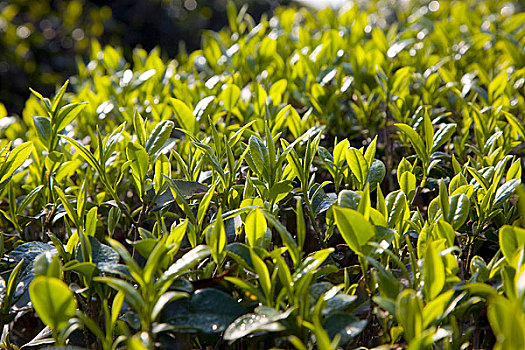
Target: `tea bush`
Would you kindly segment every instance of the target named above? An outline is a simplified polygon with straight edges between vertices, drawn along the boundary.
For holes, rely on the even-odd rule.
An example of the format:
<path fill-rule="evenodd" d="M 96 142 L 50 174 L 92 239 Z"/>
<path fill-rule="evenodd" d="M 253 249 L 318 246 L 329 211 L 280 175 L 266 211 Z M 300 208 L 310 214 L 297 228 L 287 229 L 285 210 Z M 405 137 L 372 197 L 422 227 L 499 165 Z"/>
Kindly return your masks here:
<path fill-rule="evenodd" d="M 518 349 L 525 347 L 525 248 L 525 195 L 521 186 L 524 149 L 525 17 L 518 4 L 500 1 L 459 1 L 403 2 L 394 7 L 379 1 L 366 5 L 314 12 L 284 8 L 257 24 L 229 5 L 229 28 L 204 35 L 202 49 L 165 62 L 158 51 L 134 50 L 132 63 L 125 60 L 119 48 L 94 44 L 90 61 L 50 99 L 33 90 L 21 117 L 2 118 L 0 172 L 2 279 L 1 319 L 4 346 L 72 345 L 100 349 L 188 348 L 221 347 L 369 348 L 450 349 L 479 348 Z"/>
<path fill-rule="evenodd" d="M 29 94 L 28 86 L 50 95 L 69 75 L 76 74 L 77 59 L 83 59 L 89 51 L 90 41 L 95 39 L 105 43 L 125 47 L 125 57 L 131 57 L 132 48 L 139 45 L 150 51 L 156 46 L 161 46 L 165 54 L 175 55 L 179 47 L 187 47 L 191 50 L 198 48 L 200 41 L 200 32 L 205 29 L 219 29 L 227 24 L 226 1 L 216 0 L 183 1 L 179 0 L 115 0 L 109 1 L 93 0 L 56 0 L 50 1 L 28 0 L 11 0 L 0 2 L 0 99 L 10 111 L 20 113 Z M 238 4 L 245 4 L 250 15 L 258 19 L 263 12 L 272 10 L 278 3 L 287 4 L 288 0 L 233 0 Z"/>

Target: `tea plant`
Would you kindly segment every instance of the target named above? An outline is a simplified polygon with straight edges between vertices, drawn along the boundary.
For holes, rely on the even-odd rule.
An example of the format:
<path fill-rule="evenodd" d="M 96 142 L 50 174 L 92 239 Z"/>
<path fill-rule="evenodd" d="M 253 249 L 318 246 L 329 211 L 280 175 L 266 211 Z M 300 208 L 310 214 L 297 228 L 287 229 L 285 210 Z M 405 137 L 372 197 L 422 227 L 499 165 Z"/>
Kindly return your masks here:
<path fill-rule="evenodd" d="M 524 143 L 524 19 L 519 5 L 501 1 L 405 3 L 392 7 L 380 1 L 333 10 L 279 9 L 274 17 L 256 22 L 229 4 L 229 28 L 203 36 L 202 49 L 165 62 L 158 51 L 135 50 L 131 62 L 125 61 L 119 49 L 93 42 L 89 63 L 79 63 L 79 75 L 64 84 L 52 99 L 33 91 L 19 122 L 1 130 L 3 148 L 0 152 L 1 314 L 3 346 L 72 345 L 97 349 L 134 348 L 274 347 L 308 349 L 399 347 L 413 349 L 524 348 L 525 318 L 523 284 L 525 240 L 525 190 L 521 187 Z"/>

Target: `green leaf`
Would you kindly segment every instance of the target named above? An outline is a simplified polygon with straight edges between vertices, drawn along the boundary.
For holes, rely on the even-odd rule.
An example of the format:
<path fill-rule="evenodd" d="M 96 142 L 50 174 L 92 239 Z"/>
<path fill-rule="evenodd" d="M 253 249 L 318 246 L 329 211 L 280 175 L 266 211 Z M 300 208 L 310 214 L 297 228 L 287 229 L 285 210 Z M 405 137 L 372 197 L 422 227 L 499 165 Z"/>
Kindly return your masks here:
<path fill-rule="evenodd" d="M 463 286 L 462 289 L 468 291 L 470 295 L 480 296 L 483 298 L 487 299 L 491 296 L 497 295 L 498 293 L 493 287 L 485 283 L 468 283 Z"/>
<path fill-rule="evenodd" d="M 52 120 L 52 122 L 55 132 L 59 132 L 72 122 L 82 110 L 86 107 L 87 103 L 83 102 L 84 103 L 74 103 L 64 106 L 59 110 L 56 118 Z"/>
<path fill-rule="evenodd" d="M 265 179 L 266 170 L 269 164 L 269 156 L 268 151 L 266 147 L 262 141 L 257 137 L 252 135 L 249 140 L 249 154 L 255 166 L 258 173 L 263 176 L 263 179 Z"/>
<path fill-rule="evenodd" d="M 381 187 L 377 187 L 376 200 L 376 205 L 377 211 L 385 218 L 383 219 L 388 219 L 388 213 L 385 199 L 381 190 Z"/>
<path fill-rule="evenodd" d="M 280 331 L 285 329 L 278 321 L 288 318 L 295 309 L 291 308 L 283 312 L 276 311 L 278 310 L 265 307 L 259 307 L 255 309 L 255 313 L 246 314 L 238 318 L 228 327 L 224 333 L 224 340 L 233 341 L 244 337 L 250 334 L 260 331 Z"/>
<path fill-rule="evenodd" d="M 52 277 L 38 276 L 31 284 L 29 288 L 30 297 L 36 312 L 42 321 L 52 329 L 58 331 L 66 327 L 70 319 L 75 316 L 77 305 L 76 300 L 73 294 L 66 284 L 57 278 Z"/>
<path fill-rule="evenodd" d="M 402 287 L 401 283 L 396 279 L 390 270 L 386 269 L 383 265 L 376 260 L 369 256 L 364 256 L 364 259 L 370 263 L 377 271 L 374 275 L 378 282 L 380 292 L 382 297 L 388 298 L 390 300 L 394 300 L 398 296 L 400 291 Z"/>
<path fill-rule="evenodd" d="M 370 216 L 371 207 L 370 196 L 370 191 L 369 186 L 370 185 L 366 184 L 365 188 L 362 192 L 361 200 L 360 201 L 357 210 L 359 212 L 363 215 L 366 220 L 369 220 Z"/>
<path fill-rule="evenodd" d="M 56 95 L 53 100 L 52 107 L 52 112 L 54 113 L 57 109 L 62 100 L 62 99 L 69 84 L 69 80 L 66 80 Z"/>
<path fill-rule="evenodd" d="M 266 303 L 270 305 L 272 301 L 271 298 L 271 291 L 272 287 L 270 275 L 267 267 L 263 260 L 252 250 L 250 250 L 250 254 L 253 266 L 258 276 L 258 280 L 261 287 L 266 297 Z"/>
<path fill-rule="evenodd" d="M 164 176 L 164 178 L 167 182 L 170 188 L 174 198 L 176 199 L 178 205 L 181 206 L 184 212 L 190 220 L 193 225 L 197 226 L 197 224 L 195 216 L 192 210 L 184 196 L 184 195 L 179 188 L 177 183 L 170 178 L 166 176 Z M 196 242 L 192 242 L 195 243 L 196 245 Z"/>
<path fill-rule="evenodd" d="M 171 134 L 174 126 L 174 122 L 166 120 L 157 124 L 151 134 L 150 134 L 145 146 L 145 150 L 149 156 L 153 156 L 166 142 Z"/>
<path fill-rule="evenodd" d="M 30 93 L 34 94 L 38 99 L 40 99 L 43 104 L 44 101 L 44 97 L 39 93 L 33 89 L 31 88 L 28 89 L 32 92 Z"/>
<path fill-rule="evenodd" d="M 428 302 L 423 309 L 423 328 L 426 329 L 429 325 L 439 323 L 440 319 L 444 314 L 447 309 L 450 302 L 454 294 L 454 290 L 450 290 L 442 293 L 434 299 Z"/>
<path fill-rule="evenodd" d="M 144 300 L 139 293 L 132 284 L 120 279 L 111 277 L 95 277 L 93 280 L 97 282 L 105 283 L 106 284 L 118 292 L 123 292 L 125 295 L 127 300 L 133 309 L 137 310 L 135 311 L 141 310 L 144 304 Z"/>
<path fill-rule="evenodd" d="M 469 217 L 470 213 L 470 201 L 468 197 L 464 194 L 456 194 L 451 196 L 449 200 L 449 209 L 447 217 L 447 221 L 453 226 L 454 230 L 458 230 L 466 221 Z"/>
<path fill-rule="evenodd" d="M 294 286 L 292 278 L 289 267 L 287 265 L 282 256 L 277 256 L 275 257 L 276 263 L 276 267 L 279 279 L 283 285 L 283 287 L 287 290 L 289 297 L 293 297 L 294 291 L 293 293 Z"/>
<path fill-rule="evenodd" d="M 364 155 L 364 157 L 366 160 L 370 168 L 372 165 L 376 152 L 377 136 L 375 136 L 373 140 L 368 146 L 366 151 Z"/>
<path fill-rule="evenodd" d="M 119 242 L 115 240 L 111 239 L 107 239 L 108 242 L 114 250 L 118 253 L 125 263 L 130 273 L 134 279 L 138 282 L 143 282 L 142 275 L 142 270 L 125 247 Z M 97 245 L 92 244 L 92 247 Z"/>
<path fill-rule="evenodd" d="M 324 306 L 325 302 L 322 298 L 317 301 L 312 317 L 314 327 L 311 329 L 315 336 L 316 340 L 316 344 L 319 350 L 331 350 L 335 348 L 331 343 L 328 335 L 324 328 L 322 327 L 320 311 Z"/>
<path fill-rule="evenodd" d="M 296 242 L 290 233 L 282 223 L 278 220 L 270 213 L 266 211 L 263 211 L 267 221 L 279 234 L 281 239 L 285 246 L 289 249 L 294 265 L 297 265 L 301 259 L 302 253 L 298 247 Z"/>
<path fill-rule="evenodd" d="M 190 108 L 182 101 L 175 98 L 170 98 L 170 101 L 173 107 L 177 121 L 182 128 L 193 133 L 196 132 L 197 121 Z"/>
<path fill-rule="evenodd" d="M 309 255 L 305 258 L 297 268 L 292 277 L 296 284 L 307 275 L 310 275 L 318 269 L 333 252 L 335 248 L 326 248 L 328 249 L 323 249 Z"/>
<path fill-rule="evenodd" d="M 137 187 L 140 197 L 144 192 L 144 183 L 146 175 L 148 171 L 149 165 L 149 159 L 148 154 L 144 148 L 140 145 L 129 142 L 126 148 L 127 159 L 131 162 L 131 167 L 133 178 Z"/>
<path fill-rule="evenodd" d="M 494 200 L 494 204 L 493 206 L 497 208 L 498 207 L 502 205 L 511 195 L 515 193 L 516 189 L 521 183 L 521 179 L 517 178 L 509 181 L 508 181 L 501 186 L 498 187 Z"/>
<path fill-rule="evenodd" d="M 439 198 L 441 209 L 446 221 L 450 222 L 449 213 L 449 208 L 450 204 L 449 203 L 449 197 L 447 188 L 443 180 L 443 179 L 440 180 L 439 189 Z"/>
<path fill-rule="evenodd" d="M 445 238 L 447 242 L 447 247 L 451 247 L 454 245 L 455 237 L 455 233 L 454 229 L 448 222 L 441 220 L 439 220 L 435 225 L 433 229 L 433 233 L 440 239 Z"/>
<path fill-rule="evenodd" d="M 483 188 L 484 190 L 488 190 L 488 189 L 490 186 L 487 180 L 480 172 L 475 169 L 471 167 L 467 166 L 467 169 L 476 180 Z"/>
<path fill-rule="evenodd" d="M 245 292 L 245 294 L 249 296 L 252 299 L 261 300 L 259 301 L 264 301 L 264 297 L 260 289 L 255 286 L 252 285 L 239 278 L 231 277 L 225 277 L 225 280 L 233 284 Z M 251 248 L 246 248 L 249 249 Z"/>
<path fill-rule="evenodd" d="M 429 115 L 428 116 L 428 111 L 425 111 L 424 116 L 423 124 L 424 128 L 425 144 L 426 155 L 430 155 L 432 150 L 433 145 L 434 133 L 432 122 Z"/>
<path fill-rule="evenodd" d="M 94 236 L 96 231 L 97 221 L 98 207 L 94 207 L 89 210 L 89 211 L 86 216 L 85 234 L 88 236 Z"/>
<path fill-rule="evenodd" d="M 197 330 L 205 334 L 215 334 L 223 332 L 235 319 L 246 312 L 239 303 L 228 294 L 220 290 L 213 288 L 206 288 L 197 291 L 192 295 L 189 301 L 189 311 L 177 312 L 176 313 L 170 312 L 166 318 L 169 324 L 181 329 L 181 330 L 188 329 Z"/>
<path fill-rule="evenodd" d="M 8 179 L 20 166 L 24 163 L 31 153 L 33 145 L 34 144 L 30 141 L 21 144 L 14 148 L 9 154 L 4 164 L 0 168 L 0 176 L 1 174 L 0 183 L 1 183 Z"/>
<path fill-rule="evenodd" d="M 409 342 L 420 335 L 423 330 L 423 317 L 422 312 L 423 308 L 423 304 L 421 299 L 413 289 L 404 289 L 399 295 L 396 301 L 396 317 L 399 323 L 404 328 L 404 337 Z"/>
<path fill-rule="evenodd" d="M 72 260 L 70 261 L 64 265 L 63 270 L 66 271 L 73 271 L 86 278 L 90 281 L 97 270 L 97 265 L 91 262 L 79 262 L 76 260 Z"/>
<path fill-rule="evenodd" d="M 125 295 L 123 292 L 119 291 L 114 297 L 111 309 L 111 324 L 115 324 L 117 320 L 121 310 L 123 303 L 124 303 Z"/>
<path fill-rule="evenodd" d="M 352 147 L 346 150 L 346 159 L 350 169 L 356 178 L 359 183 L 358 189 L 363 189 L 366 180 L 368 176 L 369 166 L 367 162 L 362 153 L 358 150 Z"/>
<path fill-rule="evenodd" d="M 381 184 L 386 174 L 386 168 L 384 164 L 381 160 L 373 160 L 369 170 L 366 182 L 370 183 L 370 190 L 372 191 L 376 189 L 379 184 Z"/>
<path fill-rule="evenodd" d="M 215 185 L 212 185 L 202 199 L 199 205 L 197 215 L 197 222 L 200 226 L 202 224 L 204 220 L 208 210 L 211 200 L 213 197 L 215 193 Z"/>
<path fill-rule="evenodd" d="M 55 186 L 54 189 L 57 193 L 68 215 L 73 222 L 77 228 L 79 228 L 83 226 L 76 212 L 71 204 L 61 189 L 57 186 Z"/>
<path fill-rule="evenodd" d="M 177 226 L 175 221 L 170 228 L 170 232 L 168 236 L 166 241 L 166 245 L 169 247 L 173 245 L 175 246 L 177 250 L 181 243 L 183 238 L 186 233 L 187 228 L 188 224 L 188 219 L 187 219 L 182 223 L 178 225 Z"/>
<path fill-rule="evenodd" d="M 201 193 L 205 193 L 208 191 L 208 187 L 204 184 L 192 181 L 176 180 L 171 180 L 176 186 L 180 192 L 180 194 L 184 197 L 190 197 L 196 194 Z"/>
<path fill-rule="evenodd" d="M 513 259 L 518 250 L 525 245 L 525 229 L 515 226 L 504 225 L 499 231 L 499 245 L 502 252 L 506 260 L 510 263 Z"/>
<path fill-rule="evenodd" d="M 386 203 L 388 216 L 388 223 L 389 227 L 393 227 L 399 222 L 404 219 L 404 216 L 407 209 L 407 200 L 405 194 L 401 191 L 390 192 L 386 199 Z"/>
<path fill-rule="evenodd" d="M 125 122 L 121 124 L 105 139 L 104 148 L 104 152 L 105 158 L 103 163 L 105 163 L 107 159 L 113 152 L 115 147 L 121 136 L 123 130 L 124 130 L 126 122 Z"/>
<path fill-rule="evenodd" d="M 276 183 L 271 187 L 270 192 L 270 198 L 271 198 L 277 202 L 278 202 L 287 196 L 293 189 L 292 181 L 290 180 L 284 180 Z"/>
<path fill-rule="evenodd" d="M 513 115 L 505 111 L 502 111 L 510 125 L 511 125 L 514 130 L 521 135 L 522 140 L 525 139 L 525 127 L 523 124 L 523 122 Z"/>
<path fill-rule="evenodd" d="M 39 185 L 26 195 L 22 201 L 17 207 L 15 212 L 19 215 L 21 215 L 24 209 L 28 206 L 33 203 L 33 202 L 44 186 L 43 185 Z"/>
<path fill-rule="evenodd" d="M 221 163 L 217 158 L 213 149 L 208 145 L 202 144 L 203 143 L 194 142 L 193 144 L 203 151 L 206 154 L 207 158 L 211 164 L 215 174 L 219 175 L 219 177 L 222 183 L 225 187 L 227 186 L 226 175 Z"/>
<path fill-rule="evenodd" d="M 334 164 L 339 167 L 342 167 L 343 163 L 346 159 L 346 149 L 348 149 L 350 145 L 348 139 L 344 139 L 335 146 L 334 149 L 333 154 Z"/>
<path fill-rule="evenodd" d="M 452 155 L 452 164 L 454 171 L 455 174 L 462 174 L 463 167 L 462 169 L 462 167 L 457 160 L 455 156 L 456 155 Z"/>
<path fill-rule="evenodd" d="M 423 273 L 425 300 L 433 300 L 439 295 L 445 284 L 445 267 L 442 259 L 438 252 L 434 243 L 440 243 L 437 241 L 429 244 L 427 247 L 424 258 Z"/>
<path fill-rule="evenodd" d="M 399 178 L 399 184 L 401 189 L 406 196 L 409 202 L 410 201 L 411 201 L 415 194 L 416 188 L 416 179 L 415 175 L 408 171 L 404 171 Z"/>
<path fill-rule="evenodd" d="M 147 261 L 144 267 L 143 273 L 143 277 L 146 284 L 148 284 L 152 282 L 161 266 L 163 266 L 166 261 L 168 263 L 172 261 L 167 256 L 168 247 L 164 244 L 166 239 L 161 238 L 157 243 L 147 258 Z"/>
<path fill-rule="evenodd" d="M 488 301 L 487 316 L 493 331 L 496 336 L 497 342 L 499 349 L 521 349 L 525 348 L 525 319 L 520 305 L 509 300 L 501 296 L 491 296 Z"/>
<path fill-rule="evenodd" d="M 180 274 L 185 272 L 189 269 L 201 262 L 201 260 L 211 254 L 211 249 L 207 246 L 203 245 L 199 245 L 187 253 L 179 259 L 167 269 L 164 273 L 161 278 L 162 281 L 168 281 L 173 279 Z"/>
<path fill-rule="evenodd" d="M 133 121 L 133 125 L 135 133 L 137 137 L 137 139 L 140 145 L 144 147 L 146 143 L 146 135 L 145 124 L 143 119 L 139 112 L 136 109 L 134 114 Z"/>
<path fill-rule="evenodd" d="M 241 93 L 240 89 L 237 85 L 233 84 L 229 84 L 224 90 L 222 90 L 218 97 L 223 103 L 226 110 L 231 112 L 235 108 L 238 103 L 239 102 Z"/>
<path fill-rule="evenodd" d="M 51 127 L 51 122 L 49 118 L 48 117 L 38 116 L 34 116 L 33 119 L 34 124 L 40 138 L 40 139 L 47 148 L 49 148 L 49 144 L 51 137 L 52 130 Z"/>
<path fill-rule="evenodd" d="M 112 237 L 115 231 L 116 226 L 118 223 L 122 214 L 120 209 L 117 207 L 112 207 L 109 211 L 107 218 L 108 222 L 107 225 L 109 236 Z"/>
<path fill-rule="evenodd" d="M 80 154 L 85 161 L 94 169 L 102 175 L 103 173 L 102 169 L 98 163 L 98 162 L 91 152 L 88 150 L 82 145 L 75 140 L 68 137 L 60 134 L 59 136 L 63 138 L 71 144 Z"/>
<path fill-rule="evenodd" d="M 279 105 L 282 101 L 282 99 L 286 92 L 287 86 L 288 88 L 288 83 L 286 79 L 280 79 L 272 84 L 269 91 L 269 96 L 271 97 L 273 106 L 274 105 Z"/>
<path fill-rule="evenodd" d="M 505 178 L 507 182 L 509 182 L 514 179 L 521 179 L 522 172 L 520 159 L 516 159 L 512 164 L 509 169 L 507 173 Z"/>
<path fill-rule="evenodd" d="M 198 121 L 206 119 L 211 113 L 216 97 L 212 95 L 211 96 L 207 96 L 201 99 L 194 108 L 193 115 L 195 115 Z"/>
<path fill-rule="evenodd" d="M 267 222 L 265 217 L 261 210 L 257 208 L 248 214 L 245 221 L 245 230 L 248 243 L 250 247 L 260 247 L 264 239 L 265 233 L 267 229 Z"/>
<path fill-rule="evenodd" d="M 5 296 L 2 300 L 2 308 L 5 312 L 11 307 L 11 303 L 18 285 L 21 270 L 24 264 L 24 258 L 31 258 L 27 256 L 21 259 L 20 260 L 12 271 L 9 277 L 5 291 Z M 33 261 L 30 260 L 29 264 L 30 264 L 32 268 Z M 14 250 L 19 250 L 24 247 L 18 247 Z M 31 255 L 34 257 L 38 256 L 39 253 Z M 22 245 L 22 246 L 31 244 L 30 243 L 26 243 Z"/>
<path fill-rule="evenodd" d="M 226 246 L 227 241 L 226 234 L 222 217 L 222 209 L 217 214 L 217 219 L 212 229 L 207 237 L 207 242 L 212 250 L 212 256 L 218 266 L 222 263 L 223 253 Z"/>
<path fill-rule="evenodd" d="M 91 260 L 99 269 L 103 271 L 107 268 L 110 268 L 119 263 L 119 255 L 117 251 L 113 248 L 105 244 L 100 243 L 95 237 L 87 236 L 88 240 L 91 246 Z M 83 260 L 79 257 L 77 249 L 77 257 L 79 260 Z"/>
<path fill-rule="evenodd" d="M 330 339 L 335 338 L 338 334 L 341 338 L 340 344 L 345 344 L 358 335 L 364 330 L 367 324 L 367 320 L 360 320 L 355 316 L 347 313 L 339 312 L 328 315 L 323 322 L 323 327 L 327 332 Z"/>
<path fill-rule="evenodd" d="M 394 125 L 399 128 L 408 138 L 414 149 L 419 157 L 426 162 L 429 162 L 429 157 L 425 151 L 425 147 L 424 143 L 422 139 L 419 135 L 413 128 L 408 125 L 400 123 Z"/>
<path fill-rule="evenodd" d="M 431 151 L 433 153 L 449 140 L 450 140 L 456 129 L 457 124 L 447 124 L 443 126 L 442 126 L 434 136 Z"/>
<path fill-rule="evenodd" d="M 363 252 L 363 247 L 375 234 L 374 226 L 368 222 L 362 214 L 355 210 L 347 208 L 334 207 L 334 215 L 336 224 L 343 238 L 352 250 L 356 252 Z"/>
<path fill-rule="evenodd" d="M 339 192 L 337 204 L 341 207 L 357 210 L 358 207 L 361 200 L 361 196 L 357 193 L 355 191 L 347 190 L 343 190 Z"/>
<path fill-rule="evenodd" d="M 234 2 L 232 1 L 228 1 L 227 6 L 227 16 L 229 25 L 232 32 L 238 32 L 239 21 L 237 16 L 237 10 Z"/>
<path fill-rule="evenodd" d="M 252 97 L 252 101 L 255 113 L 257 116 L 261 117 L 264 115 L 266 103 L 267 101 L 267 94 L 263 86 L 259 83 L 255 83 L 256 85 L 254 88 L 254 94 Z"/>
<path fill-rule="evenodd" d="M 155 162 L 154 184 L 154 188 L 157 194 L 161 193 L 165 184 L 164 176 L 171 177 L 171 165 L 167 156 L 162 153 Z"/>

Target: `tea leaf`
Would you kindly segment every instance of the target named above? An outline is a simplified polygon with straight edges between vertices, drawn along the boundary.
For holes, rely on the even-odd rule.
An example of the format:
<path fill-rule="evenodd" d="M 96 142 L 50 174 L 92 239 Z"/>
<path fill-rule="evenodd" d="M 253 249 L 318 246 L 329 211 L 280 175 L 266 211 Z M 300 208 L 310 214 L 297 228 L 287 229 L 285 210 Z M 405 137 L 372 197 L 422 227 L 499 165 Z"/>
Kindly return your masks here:
<path fill-rule="evenodd" d="M 519 227 L 506 225 L 500 229 L 499 234 L 499 244 L 505 258 L 509 262 L 511 262 L 519 248 L 525 245 L 525 229 Z"/>
<path fill-rule="evenodd" d="M 423 275 L 424 283 L 425 296 L 427 300 L 432 300 L 436 298 L 439 294 L 443 288 L 445 283 L 445 267 L 439 253 L 436 249 L 436 245 L 433 241 L 427 247 L 424 257 Z"/>
<path fill-rule="evenodd" d="M 149 156 L 153 156 L 167 141 L 171 133 L 174 126 L 174 123 L 170 121 L 162 121 L 156 125 L 154 129 L 148 138 L 148 139 L 144 148 Z"/>
<path fill-rule="evenodd" d="M 56 331 L 60 330 L 66 327 L 69 321 L 76 313 L 77 304 L 73 294 L 69 289 L 65 283 L 58 279 L 53 277 L 39 276 L 31 283 L 29 290 L 32 303 L 41 320 L 52 329 Z"/>
<path fill-rule="evenodd" d="M 32 142 L 26 142 L 21 144 L 16 147 L 9 153 L 5 163 L 0 166 L 0 175 L 2 175 L 0 179 L 0 184 L 6 180 L 13 175 L 14 172 L 24 163 L 31 153 L 33 148 Z"/>
<path fill-rule="evenodd" d="M 255 209 L 247 215 L 245 222 L 245 230 L 248 243 L 250 247 L 260 247 L 264 238 L 265 233 L 267 228 L 267 222 L 263 214 L 259 209 Z"/>
<path fill-rule="evenodd" d="M 343 238 L 350 248 L 356 252 L 363 252 L 363 247 L 375 234 L 375 228 L 367 221 L 363 215 L 355 210 L 341 207 L 334 207 L 334 215 L 336 224 L 340 231 Z"/>

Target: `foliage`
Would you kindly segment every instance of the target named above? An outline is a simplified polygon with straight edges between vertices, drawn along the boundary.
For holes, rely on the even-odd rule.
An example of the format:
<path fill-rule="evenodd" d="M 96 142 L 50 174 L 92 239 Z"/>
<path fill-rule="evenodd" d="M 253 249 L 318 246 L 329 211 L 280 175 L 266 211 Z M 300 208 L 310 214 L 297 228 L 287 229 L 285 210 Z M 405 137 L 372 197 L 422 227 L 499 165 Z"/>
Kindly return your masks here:
<path fill-rule="evenodd" d="M 0 247 L 3 276 L 0 280 L 3 345 L 67 344 L 99 349 L 200 348 L 211 346 L 307 348 L 405 347 L 410 349 L 523 348 L 525 341 L 524 276 L 525 247 L 525 190 L 521 187 L 524 137 L 525 17 L 514 4 L 497 1 L 436 1 L 385 7 L 383 2 L 313 13 L 303 9 L 280 8 L 273 17 L 256 23 L 230 3 L 228 28 L 204 35 L 202 49 L 165 62 L 157 51 L 134 50 L 132 62 L 125 61 L 121 49 L 94 43 L 89 64 L 80 63 L 78 76 L 58 90 L 52 100 L 33 90 L 19 122 L 3 129 L 0 156 Z M 39 331 L 32 307 L 46 328 L 39 334 L 16 332 L 28 318 Z"/>
<path fill-rule="evenodd" d="M 160 45 L 166 54 L 173 55 L 187 47 L 192 51 L 200 46 L 200 32 L 205 29 L 219 29 L 227 24 L 226 1 L 216 0 L 183 1 L 153 0 L 128 1 L 122 0 L 102 1 L 98 0 L 50 1 L 26 0 L 8 0 L 0 3 L 0 98 L 11 113 L 20 113 L 27 98 L 29 86 L 50 95 L 54 88 L 62 83 L 65 78 L 77 73 L 77 59 L 83 60 L 89 53 L 90 43 L 93 39 L 109 44 L 126 48 L 126 57 L 131 57 L 131 49 L 138 45 L 148 50 Z M 261 0 L 251 0 L 245 1 L 235 0 L 238 5 L 245 3 L 249 6 L 248 13 L 256 19 L 260 18 L 261 14 L 274 8 L 279 4 L 285 5 L 289 1 Z"/>

